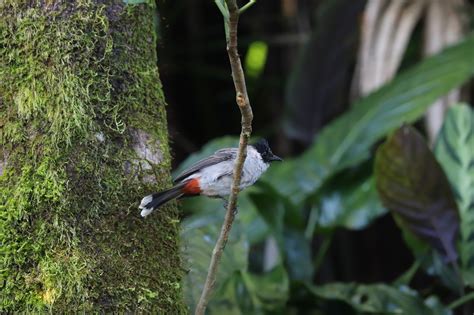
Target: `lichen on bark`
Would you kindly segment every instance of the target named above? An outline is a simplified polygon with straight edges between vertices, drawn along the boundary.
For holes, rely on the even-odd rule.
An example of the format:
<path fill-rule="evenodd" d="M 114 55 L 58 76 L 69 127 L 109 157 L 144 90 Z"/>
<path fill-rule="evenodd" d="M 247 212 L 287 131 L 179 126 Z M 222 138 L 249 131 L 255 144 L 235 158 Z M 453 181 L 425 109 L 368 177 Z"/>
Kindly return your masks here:
<path fill-rule="evenodd" d="M 97 311 L 101 312 L 146 311 L 167 314 L 184 313 L 180 287 L 181 271 L 179 259 L 177 213 L 175 206 L 166 206 L 147 220 L 140 218 L 137 204 L 144 194 L 169 185 L 170 154 L 168 148 L 165 105 L 157 68 L 156 43 L 153 20 L 154 9 L 147 4 L 127 5 L 120 1 L 107 0 L 49 1 L 3 0 L 0 4 L 0 157 L 2 171 L 0 183 L 0 313 L 35 312 L 53 311 L 59 313 Z M 153 156 L 141 155 L 137 151 L 136 133 L 146 140 L 138 146 Z"/>

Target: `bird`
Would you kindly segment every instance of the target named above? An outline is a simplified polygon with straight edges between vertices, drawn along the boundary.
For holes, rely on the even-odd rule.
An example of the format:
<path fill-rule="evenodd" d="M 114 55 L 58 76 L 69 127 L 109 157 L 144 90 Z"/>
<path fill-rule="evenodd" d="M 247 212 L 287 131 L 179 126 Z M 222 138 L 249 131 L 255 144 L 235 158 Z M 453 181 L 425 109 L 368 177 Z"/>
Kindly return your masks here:
<path fill-rule="evenodd" d="M 202 195 L 213 198 L 221 198 L 225 200 L 230 195 L 233 178 L 234 165 L 238 152 L 238 148 L 224 148 L 215 152 L 211 155 L 195 163 L 185 170 L 175 178 L 173 187 L 162 191 L 145 196 L 141 201 L 139 207 L 142 217 L 146 217 L 156 209 L 174 199 L 179 199 L 185 197 L 190 197 Z M 239 189 L 242 190 L 254 184 L 269 167 L 272 162 L 277 161 L 282 161 L 282 159 L 273 153 L 269 146 L 268 141 L 262 138 L 255 143 L 247 146 L 247 155 L 243 167 L 241 181 Z"/>

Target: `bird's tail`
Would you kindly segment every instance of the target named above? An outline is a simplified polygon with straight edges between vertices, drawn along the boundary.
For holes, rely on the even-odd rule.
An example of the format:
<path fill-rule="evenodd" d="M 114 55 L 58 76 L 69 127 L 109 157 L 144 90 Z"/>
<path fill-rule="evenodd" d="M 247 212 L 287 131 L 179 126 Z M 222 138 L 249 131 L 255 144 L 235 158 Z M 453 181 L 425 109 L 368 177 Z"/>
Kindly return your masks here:
<path fill-rule="evenodd" d="M 169 189 L 156 193 L 146 196 L 142 200 L 139 209 L 142 209 L 141 214 L 142 217 L 146 217 L 148 215 L 157 208 L 166 203 L 172 200 L 183 196 L 184 194 L 182 190 L 185 184 L 186 183 L 181 183 Z"/>

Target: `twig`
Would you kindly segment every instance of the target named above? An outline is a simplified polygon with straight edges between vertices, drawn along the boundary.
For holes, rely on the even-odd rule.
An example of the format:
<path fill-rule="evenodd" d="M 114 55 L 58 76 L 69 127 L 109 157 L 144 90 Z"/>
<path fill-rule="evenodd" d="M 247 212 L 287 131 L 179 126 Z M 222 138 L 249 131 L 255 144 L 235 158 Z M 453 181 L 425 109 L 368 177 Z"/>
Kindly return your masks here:
<path fill-rule="evenodd" d="M 252 6 L 256 3 L 256 0 L 250 0 L 250 1 L 239 9 L 239 14 L 242 14 L 243 13 Z"/>
<path fill-rule="evenodd" d="M 200 298 L 195 311 L 195 315 L 204 315 L 211 293 L 215 283 L 219 263 L 226 243 L 228 239 L 232 224 L 236 213 L 237 197 L 239 190 L 243 166 L 247 153 L 247 146 L 252 130 L 252 125 L 253 115 L 248 96 L 242 67 L 237 48 L 237 31 L 239 16 L 239 9 L 235 0 L 225 0 L 229 14 L 227 19 L 224 13 L 224 20 L 226 24 L 226 30 L 227 50 L 229 57 L 236 94 L 236 101 L 241 113 L 242 118 L 241 123 L 241 130 L 238 154 L 235 162 L 231 192 L 229 198 L 225 217 L 220 234 L 213 251 L 206 281 Z M 220 9 L 224 6 L 219 6 Z"/>
<path fill-rule="evenodd" d="M 457 300 L 448 305 L 448 309 L 453 310 L 466 303 L 472 300 L 474 300 L 474 292 L 472 292 L 468 294 L 463 296 Z"/>

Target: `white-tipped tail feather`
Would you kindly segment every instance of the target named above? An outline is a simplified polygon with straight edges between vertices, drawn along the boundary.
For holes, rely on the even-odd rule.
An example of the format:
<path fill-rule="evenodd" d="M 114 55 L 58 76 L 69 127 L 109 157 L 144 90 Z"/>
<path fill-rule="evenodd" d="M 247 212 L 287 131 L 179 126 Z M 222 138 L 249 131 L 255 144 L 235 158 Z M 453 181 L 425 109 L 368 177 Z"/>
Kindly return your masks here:
<path fill-rule="evenodd" d="M 153 195 L 148 195 L 143 198 L 140 204 L 139 209 L 142 209 L 141 214 L 142 217 L 146 217 L 148 215 L 153 211 L 153 207 L 148 208 L 147 206 L 151 203 L 153 199 Z"/>
<path fill-rule="evenodd" d="M 143 208 L 143 209 L 140 214 L 141 214 L 142 217 L 145 217 L 149 215 L 154 209 L 152 208 Z"/>
<path fill-rule="evenodd" d="M 156 193 L 145 196 L 142 200 L 139 206 L 139 209 L 142 209 L 141 214 L 142 217 L 145 217 L 158 208 L 171 200 L 182 197 L 183 195 L 182 189 L 186 184 L 186 182 L 180 183 L 173 187 L 169 189 Z"/>

